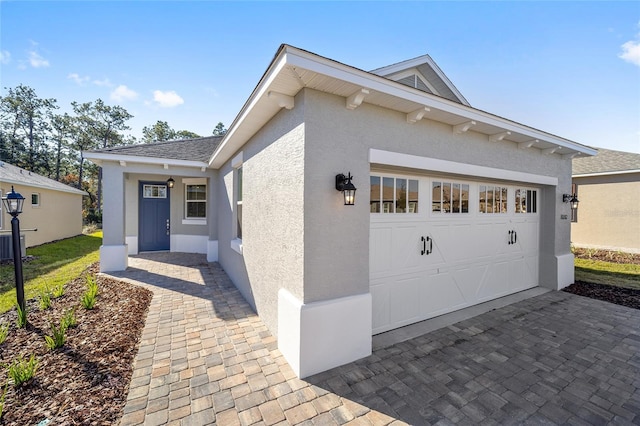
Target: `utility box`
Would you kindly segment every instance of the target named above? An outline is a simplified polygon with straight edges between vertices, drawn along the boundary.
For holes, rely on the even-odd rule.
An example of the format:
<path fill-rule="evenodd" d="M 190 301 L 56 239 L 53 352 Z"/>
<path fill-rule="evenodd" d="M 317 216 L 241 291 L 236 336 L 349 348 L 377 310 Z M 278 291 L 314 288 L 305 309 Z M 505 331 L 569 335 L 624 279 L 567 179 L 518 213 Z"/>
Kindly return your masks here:
<path fill-rule="evenodd" d="M 0 234 L 0 261 L 13 259 L 13 243 L 12 234 Z M 21 255 L 23 257 L 26 256 L 25 235 L 21 233 L 20 237 Z"/>

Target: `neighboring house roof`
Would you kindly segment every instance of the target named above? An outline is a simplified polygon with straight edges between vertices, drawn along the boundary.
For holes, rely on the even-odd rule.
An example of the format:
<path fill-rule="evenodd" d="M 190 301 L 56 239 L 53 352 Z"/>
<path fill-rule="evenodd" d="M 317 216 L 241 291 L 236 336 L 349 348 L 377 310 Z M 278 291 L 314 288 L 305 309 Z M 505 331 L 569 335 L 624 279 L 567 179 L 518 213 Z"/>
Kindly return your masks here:
<path fill-rule="evenodd" d="M 573 169 L 572 174 L 574 177 L 579 176 L 617 174 L 640 172 L 640 154 L 597 148 L 597 155 L 592 157 L 574 158 L 572 163 Z"/>
<path fill-rule="evenodd" d="M 4 182 L 10 184 L 28 186 L 37 188 L 53 190 L 81 195 L 88 195 L 85 191 L 80 190 L 59 182 L 37 174 L 23 169 L 5 162 L 0 162 L 0 182 Z"/>
<path fill-rule="evenodd" d="M 469 106 L 469 103 L 429 55 L 424 55 L 417 58 L 404 61 L 395 64 L 370 71 L 373 74 L 379 75 L 417 89 Z"/>
<path fill-rule="evenodd" d="M 93 159 L 105 159 L 99 154 L 106 154 L 109 156 L 139 157 L 152 158 L 184 161 L 191 162 L 207 163 L 223 137 L 221 136 L 211 136 L 207 137 L 157 142 L 108 148 L 87 152 L 85 157 Z"/>

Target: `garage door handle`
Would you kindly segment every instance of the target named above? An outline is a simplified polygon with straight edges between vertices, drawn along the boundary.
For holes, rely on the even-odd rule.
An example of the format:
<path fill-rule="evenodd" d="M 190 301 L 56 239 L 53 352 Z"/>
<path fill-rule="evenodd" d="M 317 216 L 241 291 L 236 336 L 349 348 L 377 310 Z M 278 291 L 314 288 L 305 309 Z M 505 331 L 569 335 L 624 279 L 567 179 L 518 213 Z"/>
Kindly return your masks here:
<path fill-rule="evenodd" d="M 428 255 L 432 253 L 433 240 L 428 236 L 427 237 L 421 236 L 422 247 L 421 254 L 422 255 Z M 425 248 L 427 247 L 427 241 L 429 244 L 429 249 Z"/>
<path fill-rule="evenodd" d="M 508 245 L 510 245 L 514 243 L 513 240 L 513 231 L 511 230 L 508 231 L 509 237 Z"/>
<path fill-rule="evenodd" d="M 514 230 L 509 230 L 508 232 L 509 236 L 509 240 L 508 245 L 516 244 L 517 240 L 517 232 Z"/>
<path fill-rule="evenodd" d="M 511 231 L 513 232 L 512 236 L 513 234 L 513 244 L 516 244 L 517 240 L 517 232 L 515 231 Z"/>

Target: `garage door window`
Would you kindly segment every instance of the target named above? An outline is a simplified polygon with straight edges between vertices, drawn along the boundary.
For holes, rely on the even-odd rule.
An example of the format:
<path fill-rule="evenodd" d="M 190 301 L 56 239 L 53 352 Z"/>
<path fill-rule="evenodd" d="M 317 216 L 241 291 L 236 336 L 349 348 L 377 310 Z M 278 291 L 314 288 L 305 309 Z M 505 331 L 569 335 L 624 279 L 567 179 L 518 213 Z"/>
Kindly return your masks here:
<path fill-rule="evenodd" d="M 452 182 L 432 181 L 432 212 L 443 213 L 469 213 L 469 185 L 456 182 Z"/>
<path fill-rule="evenodd" d="M 479 213 L 489 213 L 506 214 L 508 205 L 507 200 L 508 191 L 506 187 L 479 185 Z"/>
<path fill-rule="evenodd" d="M 370 183 L 371 190 L 370 197 L 370 213 L 418 213 L 419 194 L 418 191 L 418 180 L 394 177 L 370 176 Z"/>
<path fill-rule="evenodd" d="M 515 190 L 515 213 L 537 213 L 537 190 L 520 188 Z"/>

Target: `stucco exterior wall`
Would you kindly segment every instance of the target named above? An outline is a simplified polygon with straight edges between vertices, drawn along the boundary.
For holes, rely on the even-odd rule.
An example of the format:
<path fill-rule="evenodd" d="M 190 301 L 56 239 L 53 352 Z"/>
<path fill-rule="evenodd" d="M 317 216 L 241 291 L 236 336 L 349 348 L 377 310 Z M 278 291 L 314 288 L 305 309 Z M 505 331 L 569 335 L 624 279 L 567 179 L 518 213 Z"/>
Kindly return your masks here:
<path fill-rule="evenodd" d="M 53 241 L 78 235 L 82 233 L 82 195 L 22 185 L 14 185 L 14 190 L 25 197 L 22 214 L 19 215 L 20 225 L 21 231 L 25 236 L 25 246 L 30 247 Z M 1 231 L 11 231 L 11 216 L 6 213 L 3 206 L 3 211 L 0 226 Z M 10 184 L 0 183 L 3 198 L 12 189 Z M 35 193 L 39 194 L 39 206 L 32 205 L 30 196 Z M 25 230 L 38 228 L 36 232 Z"/>
<path fill-rule="evenodd" d="M 640 173 L 628 174 L 574 178 L 573 182 L 577 184 L 577 191 L 580 202 L 578 209 L 578 221 L 572 224 L 571 240 L 574 245 L 584 247 L 618 250 L 629 252 L 640 253 Z"/>
<path fill-rule="evenodd" d="M 516 144 L 507 142 L 489 142 L 487 136 L 471 131 L 461 134 L 454 134 L 451 126 L 425 119 L 413 124 L 406 123 L 406 115 L 364 103 L 354 110 L 346 110 L 344 98 L 305 89 L 305 235 L 304 302 L 310 302 L 369 292 L 369 209 L 368 202 L 370 165 L 368 155 L 371 148 L 553 177 L 558 177 L 558 187 L 542 186 L 540 205 L 541 212 L 540 237 L 541 249 L 540 274 L 541 284 L 553 288 L 558 286 L 558 257 L 571 256 L 569 240 L 570 235 L 569 206 L 561 202 L 562 193 L 569 192 L 571 187 L 571 161 L 558 155 L 546 155 L 537 149 L 520 149 Z M 334 175 L 351 171 L 354 176 L 354 184 L 358 189 L 355 206 L 343 206 L 341 196 L 334 188 Z"/>
<path fill-rule="evenodd" d="M 258 132 L 241 150 L 243 159 L 243 210 L 242 255 L 231 248 L 233 227 L 234 175 L 230 161 L 219 170 L 218 209 L 219 261 L 236 286 L 274 334 L 277 334 L 277 309 L 278 291 L 283 287 L 299 298 L 303 299 L 304 217 L 304 140 L 305 128 L 302 121 L 304 106 L 300 95 L 293 110 L 283 110 Z"/>

